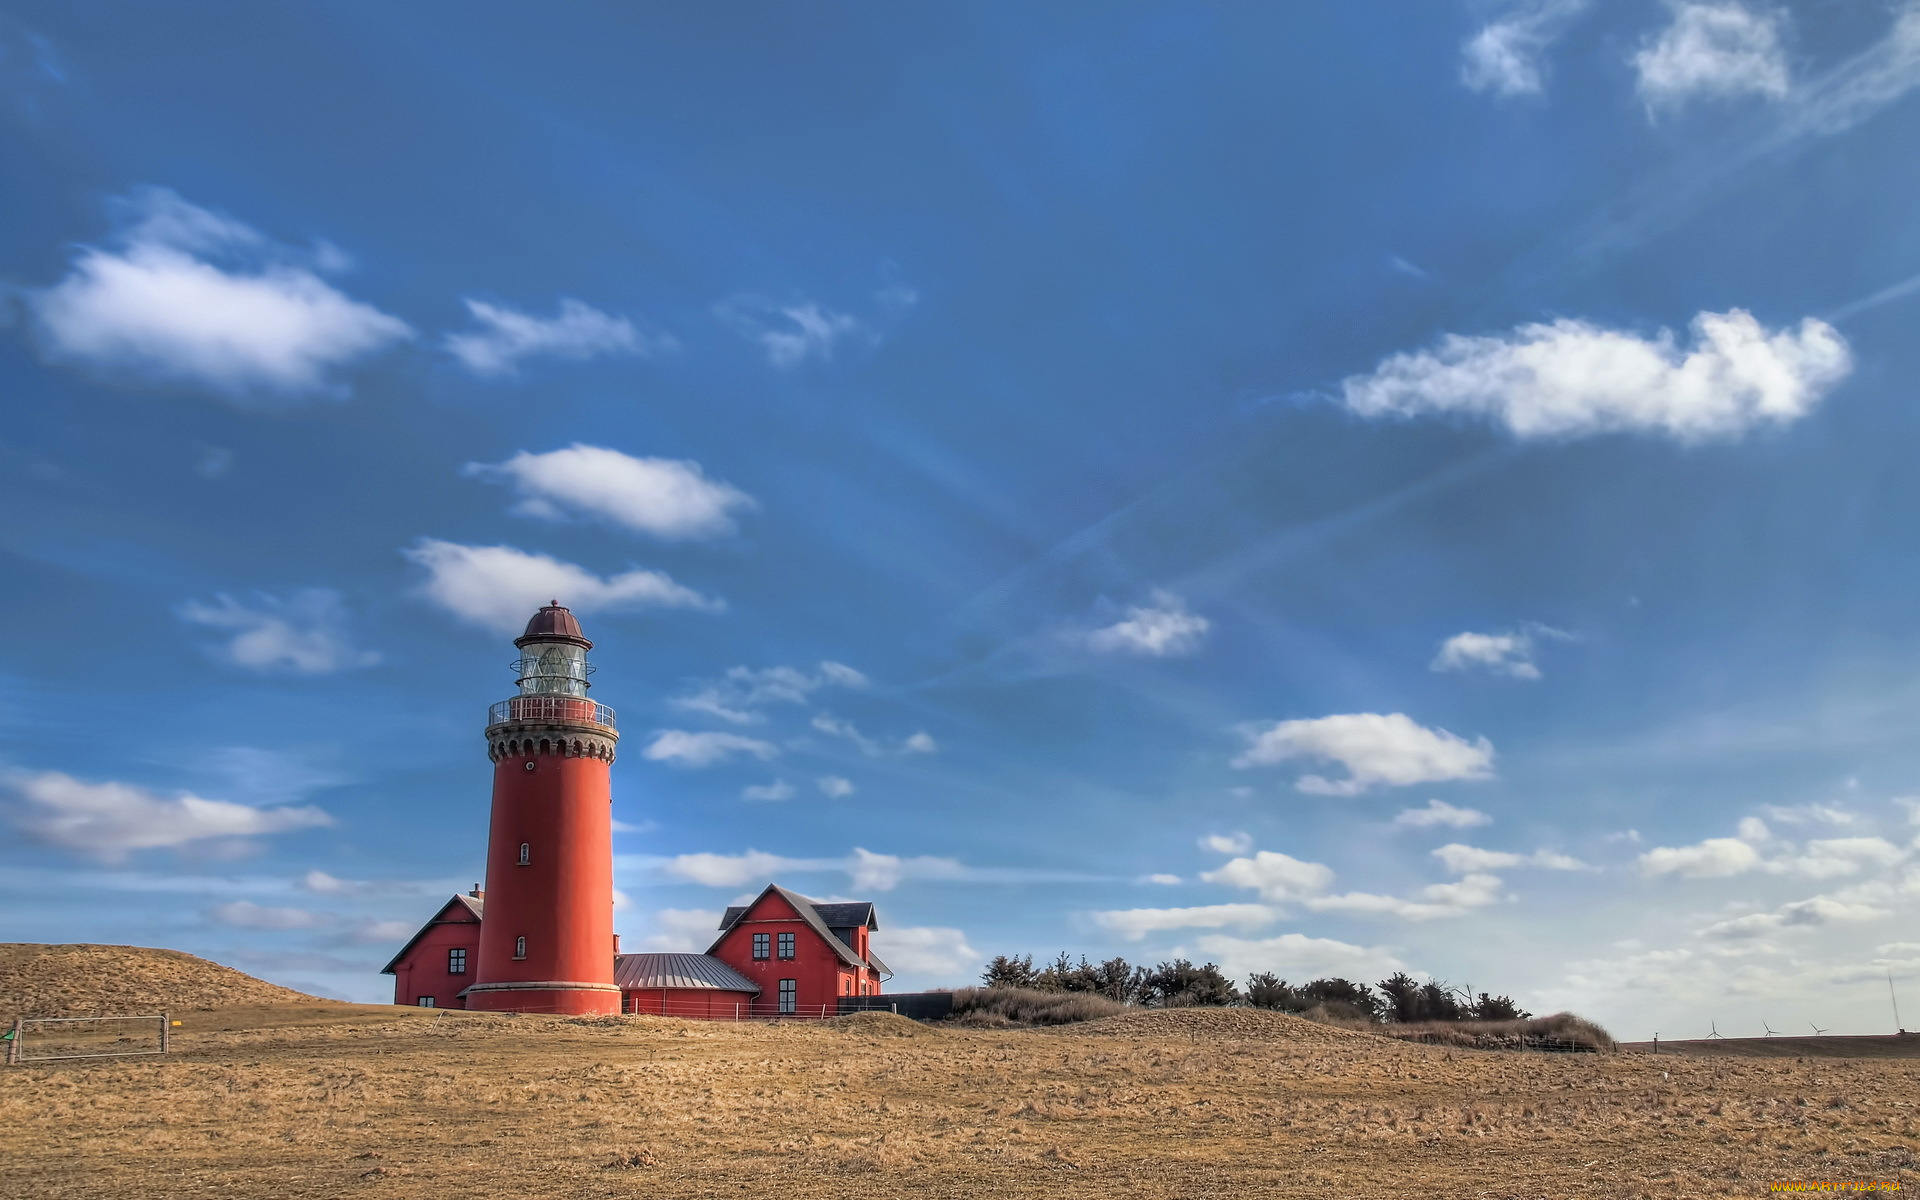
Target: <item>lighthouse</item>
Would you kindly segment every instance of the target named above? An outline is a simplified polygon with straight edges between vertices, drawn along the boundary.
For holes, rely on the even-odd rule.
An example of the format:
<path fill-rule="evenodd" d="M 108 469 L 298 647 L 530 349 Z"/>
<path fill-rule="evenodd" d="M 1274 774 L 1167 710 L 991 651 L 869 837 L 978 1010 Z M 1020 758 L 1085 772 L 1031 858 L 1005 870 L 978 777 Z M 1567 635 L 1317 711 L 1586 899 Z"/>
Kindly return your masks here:
<path fill-rule="evenodd" d="M 588 698 L 591 644 L 573 614 L 556 600 L 536 612 L 515 644 L 518 694 L 491 706 L 485 734 L 493 776 L 484 904 L 474 983 L 464 991 L 466 1007 L 477 1010 L 586 1014 L 619 1013 L 622 993 L 615 981 L 610 771 L 618 738 L 613 710 Z"/>

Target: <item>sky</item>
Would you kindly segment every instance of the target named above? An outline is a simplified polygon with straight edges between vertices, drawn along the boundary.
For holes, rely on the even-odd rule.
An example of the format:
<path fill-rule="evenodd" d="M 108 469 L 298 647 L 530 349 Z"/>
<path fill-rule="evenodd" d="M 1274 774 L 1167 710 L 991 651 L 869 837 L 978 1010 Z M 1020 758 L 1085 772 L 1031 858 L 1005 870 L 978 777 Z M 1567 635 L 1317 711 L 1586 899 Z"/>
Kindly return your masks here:
<path fill-rule="evenodd" d="M 623 736 L 613 778 L 618 925 L 629 949 L 704 950 L 724 907 L 774 881 L 816 897 L 875 900 L 895 990 L 969 984 L 996 953 L 1214 961 L 1236 977 L 1413 974 L 1599 1020 L 1621 1037 L 1892 1029 L 1891 983 L 1920 1021 L 1920 409 L 1920 223 L 1920 3 L 1876 0 L 854 6 L 135 3 L 20 2 L 0 18 L 0 600 L 12 647 L 0 676 L 0 940 L 166 945 L 332 997 L 389 999 L 380 968 L 449 895 L 481 881 L 490 780 L 484 713 L 513 690 L 511 637 L 551 597 L 578 613 Z"/>

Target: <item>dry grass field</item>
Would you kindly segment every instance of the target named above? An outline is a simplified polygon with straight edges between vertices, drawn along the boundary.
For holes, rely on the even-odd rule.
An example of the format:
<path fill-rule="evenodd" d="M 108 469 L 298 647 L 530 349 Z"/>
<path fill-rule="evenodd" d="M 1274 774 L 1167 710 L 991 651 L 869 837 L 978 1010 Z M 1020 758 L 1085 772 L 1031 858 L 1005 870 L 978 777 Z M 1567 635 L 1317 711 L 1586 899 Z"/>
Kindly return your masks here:
<path fill-rule="evenodd" d="M 1885 1179 L 1920 1187 L 1920 1068 L 1914 1060 L 1753 1059 L 1642 1055 L 1524 1055 L 1407 1044 L 1254 1010 L 1162 1010 L 1040 1031 L 937 1028 L 877 1013 L 820 1024 L 716 1024 L 647 1017 L 567 1019 L 306 1003 L 185 1013 L 173 1056 L 23 1065 L 0 1071 L 0 1126 L 7 1138 L 0 1193 L 38 1197 L 778 1197 L 1205 1197 L 1222 1196 L 1665 1197 L 1762 1196 L 1770 1180 Z"/>

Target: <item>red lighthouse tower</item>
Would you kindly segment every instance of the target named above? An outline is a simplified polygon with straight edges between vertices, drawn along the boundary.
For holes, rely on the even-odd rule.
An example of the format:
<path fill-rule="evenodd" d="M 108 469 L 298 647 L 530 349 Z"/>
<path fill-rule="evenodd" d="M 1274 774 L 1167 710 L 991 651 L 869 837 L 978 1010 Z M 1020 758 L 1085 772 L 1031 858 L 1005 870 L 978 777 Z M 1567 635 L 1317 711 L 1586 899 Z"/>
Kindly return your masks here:
<path fill-rule="evenodd" d="M 556 601 L 536 612 L 516 644 L 519 695 L 491 706 L 486 737 L 494 771 L 485 896 L 475 983 L 464 993 L 469 1009 L 577 1014 L 618 1013 L 622 995 L 615 981 L 610 774 L 618 738 L 613 710 L 587 698 L 590 643 L 572 613 Z"/>

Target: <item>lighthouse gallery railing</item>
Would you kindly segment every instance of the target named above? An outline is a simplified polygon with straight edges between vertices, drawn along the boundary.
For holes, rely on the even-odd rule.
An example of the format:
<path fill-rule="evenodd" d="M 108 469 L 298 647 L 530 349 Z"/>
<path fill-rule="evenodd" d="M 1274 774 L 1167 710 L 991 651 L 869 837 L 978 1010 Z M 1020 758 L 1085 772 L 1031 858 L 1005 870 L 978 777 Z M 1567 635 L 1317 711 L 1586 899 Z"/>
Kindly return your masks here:
<path fill-rule="evenodd" d="M 615 711 L 606 705 L 582 698 L 552 695 L 522 695 L 490 705 L 489 726 L 514 721 L 559 724 L 588 724 L 617 728 Z"/>

